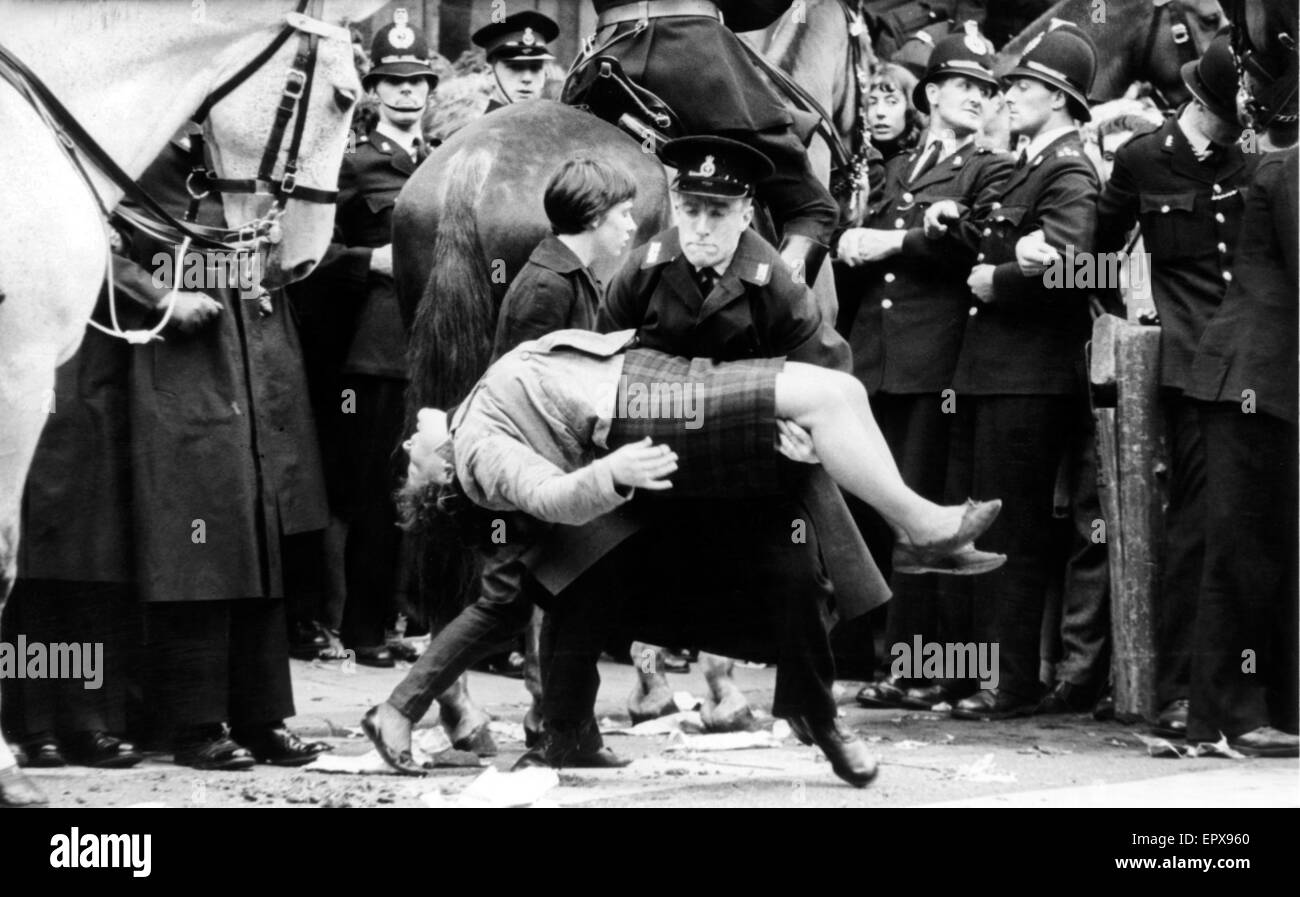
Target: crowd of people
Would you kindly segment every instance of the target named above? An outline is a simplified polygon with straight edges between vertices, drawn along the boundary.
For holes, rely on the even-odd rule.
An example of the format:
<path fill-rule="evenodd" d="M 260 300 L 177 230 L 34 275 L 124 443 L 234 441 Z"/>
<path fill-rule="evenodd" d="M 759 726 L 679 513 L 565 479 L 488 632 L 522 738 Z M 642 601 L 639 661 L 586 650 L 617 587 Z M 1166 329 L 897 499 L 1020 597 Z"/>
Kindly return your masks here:
<path fill-rule="evenodd" d="M 1132 104 L 1089 125 L 1097 51 L 1085 33 L 1065 23 L 1038 36 L 1004 77 L 993 74 L 993 46 L 970 29 L 939 41 L 924 64 L 878 63 L 862 108 L 874 148 L 869 209 L 852 227 L 812 170 L 785 106 L 730 31 L 767 25 L 790 4 L 764 2 L 740 17 L 681 14 L 674 4 L 597 0 L 601 43 L 635 82 L 672 106 L 684 134 L 661 149 L 671 180 L 671 227 L 633 247 L 635 180 L 608 159 L 570 159 L 538 184 L 552 232 L 513 277 L 491 334 L 493 365 L 455 408 L 408 409 L 407 334 L 393 280 L 392 216 L 398 194 L 430 152 L 429 110 L 439 85 L 423 36 L 401 16 L 377 32 L 363 74 L 368 113 L 342 166 L 334 241 L 314 273 L 285 292 L 229 289 L 177 290 L 167 340 L 133 347 L 93 331 L 65 366 L 27 488 L 19 579 L 4 616 L 6 639 L 104 644 L 103 689 L 55 679 L 4 679 L 4 732 L 26 766 L 128 767 L 156 749 L 197 770 L 307 764 L 330 747 L 295 736 L 289 658 L 345 658 L 379 668 L 414 662 L 390 698 L 367 713 L 361 725 L 394 770 L 418 776 L 410 730 L 436 702 L 454 747 L 490 756 L 497 749 L 463 676 L 474 665 L 525 678 L 534 698 L 523 765 L 618 767 L 593 722 L 600 653 L 635 638 L 777 663 L 774 713 L 827 755 L 837 776 L 861 787 L 877 774 L 867 746 L 836 714 L 829 622 L 871 615 L 887 654 L 859 645 L 881 674 L 856 695 L 863 707 L 940 709 L 963 721 L 1112 710 L 1107 545 L 1096 537 L 1099 455 L 1084 366 L 1094 316 L 1124 310 L 1115 283 L 1096 290 L 1047 276 L 1075 259 L 1129 249 L 1139 227 L 1161 329 L 1159 383 L 1171 473 L 1154 656 L 1159 733 L 1266 756 L 1296 756 L 1296 148 L 1275 134 L 1243 141 L 1236 64 L 1225 32 L 1182 69 L 1191 100 L 1162 116 Z M 525 11 L 476 32 L 495 90 L 483 113 L 543 96 L 557 25 Z M 119 221 L 112 276 L 126 317 L 152 321 L 169 294 L 151 274 L 157 243 Z M 443 620 L 419 620 L 417 553 L 432 544 L 478 558 L 473 589 Z M 995 683 L 891 668 L 891 645 L 996 645 Z M 182 133 L 141 179 L 164 204 L 185 213 L 190 154 Z M 700 417 L 627 413 L 627 394 L 667 383 L 698 393 Z M 827 320 L 798 271 L 814 272 L 832 265 L 840 311 Z M 198 221 L 220 223 L 219 201 L 200 202 Z M 399 636 L 433 629 L 422 654 Z M 411 533 L 456 532 L 461 542 L 416 540 Z M 592 268 L 623 256 L 607 286 Z M 776 229 L 771 242 L 755 226 L 761 208 Z M 989 139 L 1000 116 L 1017 142 Z"/>

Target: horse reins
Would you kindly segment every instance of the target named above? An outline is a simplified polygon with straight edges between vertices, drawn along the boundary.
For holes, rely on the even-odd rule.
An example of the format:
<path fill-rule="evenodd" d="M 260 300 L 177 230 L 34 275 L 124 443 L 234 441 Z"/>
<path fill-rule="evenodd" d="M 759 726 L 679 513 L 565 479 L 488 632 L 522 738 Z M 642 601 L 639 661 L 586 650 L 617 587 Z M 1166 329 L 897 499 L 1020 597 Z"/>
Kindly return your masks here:
<path fill-rule="evenodd" d="M 191 119 L 200 125 L 214 107 L 275 55 L 295 32 L 300 36 L 299 48 L 289 72 L 256 178 L 222 180 L 207 169 L 201 138 L 192 139 L 193 164 L 185 185 L 192 199 L 184 221 L 177 218 L 123 170 L 34 72 L 7 48 L 0 44 L 0 76 L 30 104 L 57 139 L 58 145 L 86 185 L 106 221 L 114 215 L 154 239 L 180 244 L 174 286 L 168 295 L 162 319 L 150 330 L 123 331 L 118 325 L 111 272 L 112 261 L 110 250 L 106 278 L 112 329 L 89 320 L 94 328 L 137 345 L 155 339 L 170 320 L 180 282 L 184 253 L 191 244 L 206 251 L 239 252 L 258 249 L 265 243 L 279 241 L 278 220 L 288 199 L 333 205 L 339 192 L 296 184 L 298 166 L 320 37 L 351 41 L 347 30 L 304 14 L 316 0 L 299 0 L 295 11 L 285 14 L 286 23 L 263 50 L 209 94 Z M 204 227 L 195 221 L 200 200 L 212 192 L 274 196 L 272 207 L 265 215 L 236 227 Z M 99 171 L 123 193 L 124 202 L 114 210 L 108 208 L 90 176 L 87 165 Z M 286 154 L 285 173 L 277 180 L 273 173 L 291 119 L 294 126 Z"/>
<path fill-rule="evenodd" d="M 1151 62 L 1161 30 L 1161 24 L 1167 11 L 1169 19 L 1169 32 L 1181 58 L 1180 65 L 1200 58 L 1201 52 L 1197 45 L 1187 21 L 1186 14 L 1178 0 L 1152 0 L 1152 14 L 1141 65 L 1138 71 L 1149 75 Z M 1153 83 L 1152 90 L 1165 107 L 1172 106 Z"/>

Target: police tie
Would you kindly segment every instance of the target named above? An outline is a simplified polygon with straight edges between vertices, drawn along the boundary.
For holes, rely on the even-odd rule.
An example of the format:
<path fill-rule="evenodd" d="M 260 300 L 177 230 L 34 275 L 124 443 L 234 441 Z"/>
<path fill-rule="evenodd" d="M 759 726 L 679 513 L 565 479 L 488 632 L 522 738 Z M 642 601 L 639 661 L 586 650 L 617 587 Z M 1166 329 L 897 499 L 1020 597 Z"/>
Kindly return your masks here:
<path fill-rule="evenodd" d="M 718 276 L 712 267 L 695 270 L 694 277 L 702 297 L 707 298 L 712 291 Z"/>
<path fill-rule="evenodd" d="M 1014 168 L 1016 170 L 1022 169 L 1027 163 L 1027 149 L 1022 149 L 1019 153 Z"/>
<path fill-rule="evenodd" d="M 942 153 L 942 142 L 939 140 L 934 140 L 928 146 L 925 153 L 918 163 L 910 179 L 911 182 L 915 182 L 936 165 Z"/>
<path fill-rule="evenodd" d="M 424 159 L 428 152 L 423 140 L 417 136 L 411 146 L 412 161 L 417 164 Z"/>

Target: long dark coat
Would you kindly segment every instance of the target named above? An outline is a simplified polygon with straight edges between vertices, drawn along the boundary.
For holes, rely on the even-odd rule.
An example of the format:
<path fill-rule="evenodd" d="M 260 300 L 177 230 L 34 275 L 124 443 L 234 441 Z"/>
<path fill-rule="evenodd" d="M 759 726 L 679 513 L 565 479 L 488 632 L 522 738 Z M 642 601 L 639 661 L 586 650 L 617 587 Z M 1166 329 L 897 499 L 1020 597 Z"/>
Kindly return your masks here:
<path fill-rule="evenodd" d="M 206 289 L 223 304 L 219 318 L 190 336 L 169 330 L 164 341 L 133 348 L 129 402 L 138 590 L 145 601 L 191 601 L 283 596 L 280 541 L 283 536 L 325 528 L 328 511 L 295 322 L 282 295 L 273 294 L 271 314 L 265 314 L 255 290 Z M 174 214 L 183 215 L 188 198 L 182 183 L 189 168 L 184 153 L 170 144 L 140 180 Z M 148 268 L 157 253 L 175 250 L 136 234 L 130 247 L 133 260 Z M 220 204 L 211 200 L 200 209 L 199 223 L 223 224 Z"/>

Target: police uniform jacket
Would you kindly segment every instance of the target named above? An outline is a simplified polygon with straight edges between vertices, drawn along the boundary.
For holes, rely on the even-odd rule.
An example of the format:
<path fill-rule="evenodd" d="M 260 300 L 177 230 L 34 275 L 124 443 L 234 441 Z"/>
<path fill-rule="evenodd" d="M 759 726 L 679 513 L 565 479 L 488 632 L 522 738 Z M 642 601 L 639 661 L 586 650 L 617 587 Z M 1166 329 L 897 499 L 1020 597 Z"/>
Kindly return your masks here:
<path fill-rule="evenodd" d="M 954 380 L 956 392 L 977 395 L 1062 395 L 1080 392 L 1084 386 L 1084 347 L 1091 329 L 1086 289 L 1048 285 L 1051 274 L 1023 277 L 1015 260 L 1015 242 L 1032 231 L 1043 230 L 1046 241 L 1062 254 L 1061 284 L 1076 271 L 1066 271 L 1073 254 L 1093 251 L 1099 182 L 1076 130 L 1053 141 L 1034 157 L 1017 166 L 1003 184 L 1001 201 L 993 204 L 980 229 L 976 264 L 994 264 L 994 296 L 988 304 L 970 296 L 969 316 Z"/>
<path fill-rule="evenodd" d="M 785 356 L 795 360 L 848 371 L 851 353 L 846 343 L 828 327 L 824 327 L 820 314 L 809 306 L 808 286 L 797 282 L 774 248 L 751 230 L 744 231 L 730 265 L 707 297 L 701 296 L 690 265 L 681 249 L 676 228 L 671 228 L 633 251 L 612 280 L 598 316 L 598 328 L 605 331 L 637 327 L 642 346 L 685 357 L 710 357 L 722 360 Z"/>
<path fill-rule="evenodd" d="M 633 251 L 613 280 L 598 315 L 598 329 L 607 332 L 637 328 L 640 345 L 680 356 L 715 358 L 724 361 L 779 356 L 847 371 L 850 367 L 849 347 L 822 318 L 808 288 L 796 282 L 774 248 L 750 231 L 745 232 L 729 267 L 707 297 L 701 296 L 680 249 L 674 227 Z M 890 593 L 849 514 L 837 486 L 820 468 L 813 470 L 797 500 L 815 532 L 840 616 L 852 618 L 886 601 Z M 556 527 L 538 551 L 531 572 L 554 595 L 645 523 L 634 509 L 617 511 L 583 527 Z M 773 588 L 787 588 L 789 583 L 774 583 Z"/>
<path fill-rule="evenodd" d="M 1297 342 L 1298 314 L 1297 242 L 1300 213 L 1297 201 L 1298 149 L 1293 148 L 1266 155 L 1258 164 L 1246 200 L 1233 279 L 1219 309 L 1207 325 L 1190 367 L 1187 394 L 1196 399 L 1242 404 L 1251 389 L 1258 411 L 1297 424 Z"/>
<path fill-rule="evenodd" d="M 313 273 L 295 291 L 315 338 L 323 340 L 340 352 L 343 373 L 406 379 L 406 334 L 398 307 L 393 278 L 370 269 L 372 249 L 392 243 L 392 215 L 397 196 L 417 166 L 408 153 L 383 134 L 374 130 L 359 138 L 354 151 L 345 154 L 340 173 L 334 234 L 329 249 Z"/>
<path fill-rule="evenodd" d="M 950 387 L 967 321 L 970 295 L 966 281 L 976 256 L 979 233 L 974 227 L 1001 197 L 1002 184 L 1013 170 L 1011 156 L 967 143 L 911 182 L 910 176 L 924 150 L 895 156 L 886 166 L 882 201 L 875 205 L 864 227 L 906 231 L 900 255 L 863 267 L 856 295 L 840 297 L 843 303 L 859 305 L 849 333 L 855 373 L 873 395 L 878 391 L 896 394 L 936 393 Z M 928 239 L 923 232 L 923 215 L 931 205 L 944 200 L 955 201 L 966 217 L 939 239 Z"/>
<path fill-rule="evenodd" d="M 1151 289 L 1161 324 L 1160 385 L 1184 390 L 1192 356 L 1206 324 L 1218 306 L 1233 275 L 1233 257 L 1241 224 L 1244 194 L 1256 161 L 1235 145 L 1222 149 L 1214 162 L 1199 162 L 1176 118 L 1170 118 L 1159 130 L 1133 138 L 1119 150 L 1111 178 L 1102 191 L 1098 214 L 1098 251 L 1108 253 L 1122 248 L 1133 223 L 1140 222 L 1144 247 L 1151 261 Z"/>
<path fill-rule="evenodd" d="M 194 334 L 166 331 L 165 340 L 131 348 L 129 415 L 137 586 L 141 600 L 174 602 L 284 596 L 280 544 L 284 536 L 325 528 L 329 520 L 322 471 L 295 322 L 281 294 L 272 294 L 269 315 L 256 290 L 203 289 L 223 305 L 220 315 Z M 190 167 L 186 154 L 170 145 L 142 176 L 140 183 L 177 217 L 184 215 L 189 199 L 183 184 Z M 144 269 L 152 271 L 157 253 L 175 253 L 175 247 L 135 234 L 129 256 Z M 213 196 L 200 205 L 199 224 L 225 226 L 220 202 Z M 154 304 L 168 292 L 154 286 Z"/>
<path fill-rule="evenodd" d="M 600 289 L 592 274 L 569 248 L 555 236 L 547 236 L 535 249 L 506 292 L 498 317 L 492 357 L 499 357 L 525 341 L 537 339 L 556 330 L 567 329 L 595 330 Z"/>

